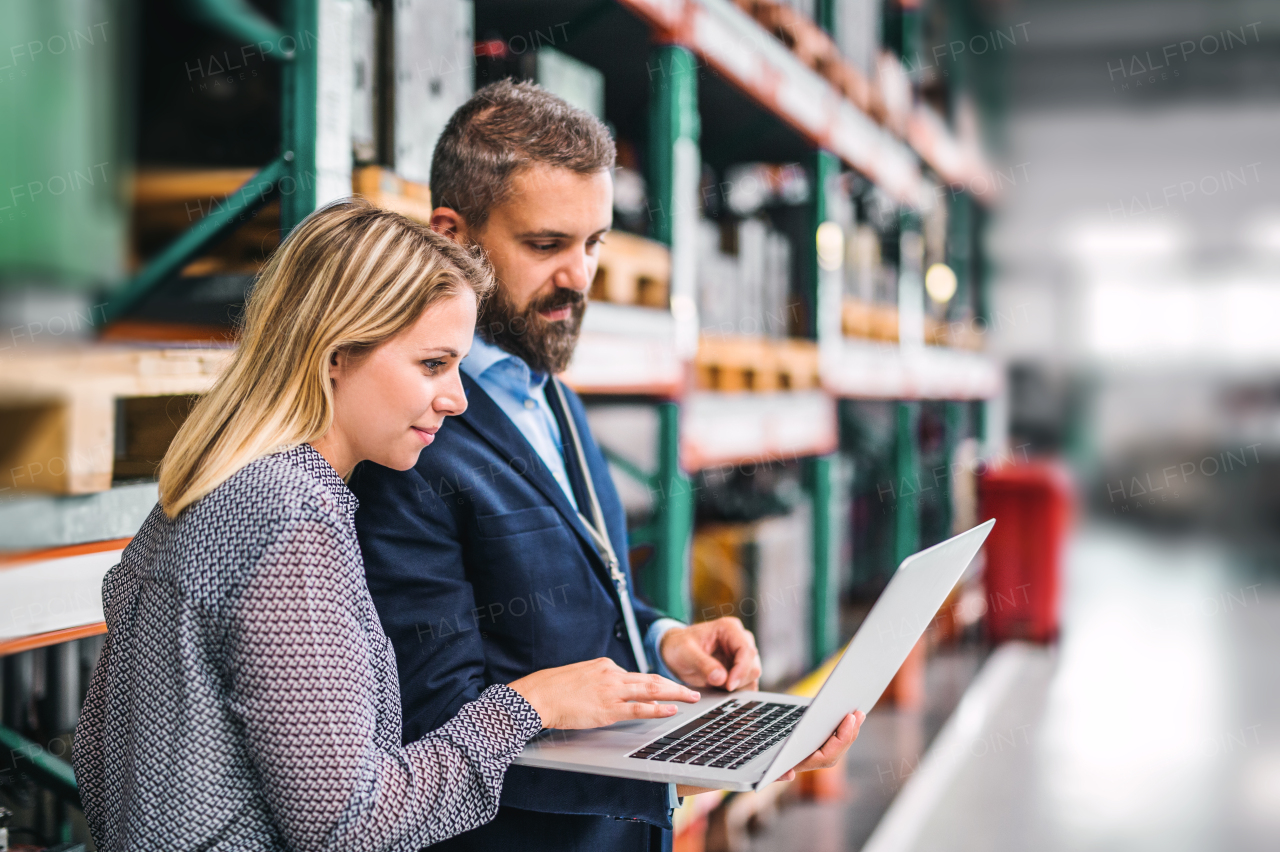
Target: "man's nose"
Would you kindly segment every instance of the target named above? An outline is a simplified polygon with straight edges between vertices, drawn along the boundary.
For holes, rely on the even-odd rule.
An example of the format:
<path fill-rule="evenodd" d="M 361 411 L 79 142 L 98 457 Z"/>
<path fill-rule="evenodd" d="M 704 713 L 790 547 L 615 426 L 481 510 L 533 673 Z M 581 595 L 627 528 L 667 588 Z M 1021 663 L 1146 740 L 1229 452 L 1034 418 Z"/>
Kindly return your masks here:
<path fill-rule="evenodd" d="M 564 289 L 571 289 L 584 294 L 590 289 L 594 272 L 592 260 L 584 251 L 579 252 L 560 269 L 556 273 L 554 282 L 557 287 Z"/>

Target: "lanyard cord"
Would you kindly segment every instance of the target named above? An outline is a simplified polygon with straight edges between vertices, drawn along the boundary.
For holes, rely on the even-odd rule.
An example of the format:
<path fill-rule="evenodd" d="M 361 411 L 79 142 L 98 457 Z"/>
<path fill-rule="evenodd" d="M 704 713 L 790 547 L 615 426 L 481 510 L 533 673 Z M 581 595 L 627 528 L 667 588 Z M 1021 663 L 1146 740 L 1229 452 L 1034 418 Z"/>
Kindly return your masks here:
<path fill-rule="evenodd" d="M 559 382 L 552 376 L 550 382 L 555 390 L 560 407 L 563 413 L 574 449 L 579 470 L 586 487 L 592 518 L 588 519 L 579 511 L 579 517 L 589 532 L 599 553 L 605 560 L 616 588 L 630 644 L 640 672 L 648 673 L 649 667 L 640 636 L 625 575 L 620 568 L 620 563 L 610 540 L 582 445 L 573 416 Z"/>

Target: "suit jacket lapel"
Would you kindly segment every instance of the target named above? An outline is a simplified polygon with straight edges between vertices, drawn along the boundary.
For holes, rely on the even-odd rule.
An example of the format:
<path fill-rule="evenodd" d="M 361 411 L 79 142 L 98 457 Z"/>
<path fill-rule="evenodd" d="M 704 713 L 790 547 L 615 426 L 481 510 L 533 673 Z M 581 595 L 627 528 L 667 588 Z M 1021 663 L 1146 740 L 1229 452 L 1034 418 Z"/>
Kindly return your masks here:
<path fill-rule="evenodd" d="M 462 379 L 468 402 L 467 411 L 457 416 L 506 458 L 510 474 L 522 476 L 527 479 L 546 496 L 584 542 L 599 570 L 607 570 L 591 537 L 578 514 L 560 486 L 532 446 L 506 414 L 471 377 L 463 372 Z"/>

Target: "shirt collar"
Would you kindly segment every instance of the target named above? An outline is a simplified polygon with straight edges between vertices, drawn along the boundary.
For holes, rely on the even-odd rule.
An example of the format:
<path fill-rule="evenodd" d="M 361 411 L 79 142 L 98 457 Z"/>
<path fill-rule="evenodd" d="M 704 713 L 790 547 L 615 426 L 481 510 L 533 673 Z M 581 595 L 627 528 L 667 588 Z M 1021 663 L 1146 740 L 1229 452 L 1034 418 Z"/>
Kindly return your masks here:
<path fill-rule="evenodd" d="M 475 334 L 470 352 L 459 367 L 474 379 L 479 380 L 482 375 L 508 389 L 528 395 L 544 386 L 547 380 L 547 374 L 532 370 L 524 360 Z"/>
<path fill-rule="evenodd" d="M 322 454 L 308 443 L 303 443 L 283 453 L 284 458 L 306 471 L 318 481 L 348 515 L 354 516 L 359 504 L 358 499 Z"/>

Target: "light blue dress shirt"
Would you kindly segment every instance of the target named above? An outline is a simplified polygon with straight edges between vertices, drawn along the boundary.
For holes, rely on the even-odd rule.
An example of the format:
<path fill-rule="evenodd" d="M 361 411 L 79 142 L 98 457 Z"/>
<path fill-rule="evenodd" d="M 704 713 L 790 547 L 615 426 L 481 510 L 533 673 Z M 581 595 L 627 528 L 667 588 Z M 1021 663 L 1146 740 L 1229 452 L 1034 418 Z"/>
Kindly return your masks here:
<path fill-rule="evenodd" d="M 561 434 L 553 412 L 546 400 L 547 375 L 533 370 L 520 358 L 475 335 L 470 352 L 459 367 L 475 380 L 498 405 L 526 439 L 552 474 L 571 504 L 580 511 L 568 477 L 563 456 Z"/>
<path fill-rule="evenodd" d="M 558 483 L 571 504 L 579 510 L 566 469 L 559 426 L 546 398 L 547 375 L 533 370 L 520 358 L 486 341 L 477 334 L 474 338 L 471 350 L 460 366 L 499 406 L 526 439 Z M 660 618 L 651 625 L 642 640 L 650 669 L 672 680 L 677 680 L 656 651 L 667 630 L 684 625 L 676 619 Z"/>

